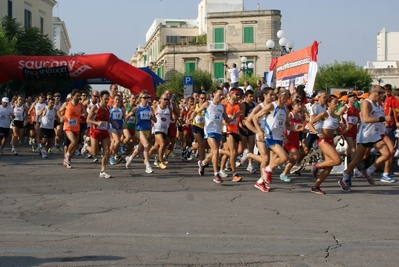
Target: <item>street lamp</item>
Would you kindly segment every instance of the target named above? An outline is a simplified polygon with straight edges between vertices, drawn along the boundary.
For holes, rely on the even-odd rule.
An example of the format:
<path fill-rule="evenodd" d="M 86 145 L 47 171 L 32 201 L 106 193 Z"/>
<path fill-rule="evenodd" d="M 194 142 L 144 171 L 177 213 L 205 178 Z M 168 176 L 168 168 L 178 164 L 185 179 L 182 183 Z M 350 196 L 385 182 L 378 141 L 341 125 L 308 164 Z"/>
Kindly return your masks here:
<path fill-rule="evenodd" d="M 242 57 L 241 58 L 241 63 L 242 61 L 241 69 L 244 73 L 244 77 L 245 76 L 249 75 L 247 76 L 251 77 L 252 71 L 254 67 L 254 64 L 252 62 L 246 63 L 247 62 L 247 58 L 244 56 Z"/>
<path fill-rule="evenodd" d="M 281 56 L 287 54 L 289 54 L 294 46 L 294 42 L 285 38 L 285 34 L 283 30 L 279 30 L 277 33 L 277 37 L 279 38 L 279 42 L 278 40 L 279 47 L 275 47 L 275 42 L 272 40 L 271 39 L 266 42 L 266 46 L 269 51 L 279 51 Z"/>

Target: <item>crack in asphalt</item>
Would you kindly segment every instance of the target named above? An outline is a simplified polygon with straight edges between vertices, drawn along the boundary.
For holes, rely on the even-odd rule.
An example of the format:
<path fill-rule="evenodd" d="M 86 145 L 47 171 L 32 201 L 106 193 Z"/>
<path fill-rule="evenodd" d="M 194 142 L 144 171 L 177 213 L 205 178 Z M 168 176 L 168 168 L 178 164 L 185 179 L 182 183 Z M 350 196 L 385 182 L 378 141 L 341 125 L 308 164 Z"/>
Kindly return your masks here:
<path fill-rule="evenodd" d="M 233 202 L 238 198 L 242 197 L 241 194 L 238 196 L 234 197 L 229 201 Z"/>
<path fill-rule="evenodd" d="M 328 257 L 329 257 L 332 251 L 333 250 L 338 248 L 342 246 L 342 243 L 341 245 L 338 239 L 337 239 L 335 235 L 332 235 L 333 238 L 335 242 L 336 243 L 327 247 L 326 252 L 325 260 L 326 262 L 328 261 Z M 328 231 L 325 232 L 328 233 Z"/>

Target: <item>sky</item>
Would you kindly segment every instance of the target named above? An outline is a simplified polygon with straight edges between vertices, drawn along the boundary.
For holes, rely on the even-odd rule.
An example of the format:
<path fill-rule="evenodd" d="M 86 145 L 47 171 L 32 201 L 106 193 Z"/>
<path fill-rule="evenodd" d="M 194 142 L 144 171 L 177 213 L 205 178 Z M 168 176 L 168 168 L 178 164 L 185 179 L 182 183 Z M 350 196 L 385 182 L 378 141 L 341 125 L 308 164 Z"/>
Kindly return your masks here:
<path fill-rule="evenodd" d="M 359 66 L 365 66 L 367 61 L 376 61 L 377 46 L 376 35 L 384 28 L 389 32 L 399 32 L 399 16 L 397 12 L 397 5 L 391 0 L 381 0 L 377 1 L 369 0 L 280 0 L 276 1 L 254 0 L 244 0 L 244 10 L 256 10 L 258 2 L 261 9 L 270 9 L 281 10 L 282 18 L 282 28 L 286 34 L 286 38 L 294 41 L 294 50 L 298 50 L 312 44 L 314 40 L 320 41 L 318 59 L 319 64 L 331 64 L 335 62 L 352 61 Z M 53 11 L 53 15 L 58 17 L 65 22 L 72 47 L 70 53 L 84 52 L 85 54 L 104 53 L 113 53 L 121 59 L 128 62 L 139 45 L 144 46 L 146 33 L 155 18 L 196 19 L 200 0 L 147 0 L 143 1 L 135 0 L 55 0 L 58 2 Z"/>

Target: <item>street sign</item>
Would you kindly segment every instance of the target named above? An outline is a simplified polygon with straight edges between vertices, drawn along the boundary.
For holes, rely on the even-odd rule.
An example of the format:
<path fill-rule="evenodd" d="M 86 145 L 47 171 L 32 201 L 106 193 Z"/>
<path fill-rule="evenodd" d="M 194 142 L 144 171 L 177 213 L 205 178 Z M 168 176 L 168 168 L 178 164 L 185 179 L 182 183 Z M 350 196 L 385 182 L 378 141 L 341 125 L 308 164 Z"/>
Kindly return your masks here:
<path fill-rule="evenodd" d="M 192 95 L 193 91 L 193 77 L 191 76 L 184 76 L 183 78 L 184 94 L 185 96 L 189 96 Z"/>

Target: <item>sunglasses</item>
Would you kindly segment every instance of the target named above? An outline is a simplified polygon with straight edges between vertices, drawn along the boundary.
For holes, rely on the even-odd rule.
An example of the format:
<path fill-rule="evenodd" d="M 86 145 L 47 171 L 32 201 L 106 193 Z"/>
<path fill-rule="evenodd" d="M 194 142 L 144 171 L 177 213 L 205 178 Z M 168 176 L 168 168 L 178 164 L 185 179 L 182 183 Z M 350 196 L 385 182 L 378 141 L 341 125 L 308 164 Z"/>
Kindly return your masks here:
<path fill-rule="evenodd" d="M 149 99 L 152 97 L 148 96 L 143 97 L 145 96 L 142 97 L 140 98 Z"/>
<path fill-rule="evenodd" d="M 87 95 L 85 94 L 83 94 L 82 97 L 87 97 Z"/>
<path fill-rule="evenodd" d="M 236 96 L 240 96 L 240 94 L 233 94 Z"/>
<path fill-rule="evenodd" d="M 199 99 L 205 100 L 207 98 L 202 97 Z"/>
<path fill-rule="evenodd" d="M 171 99 L 166 98 L 163 98 L 164 101 L 169 101 Z"/>

